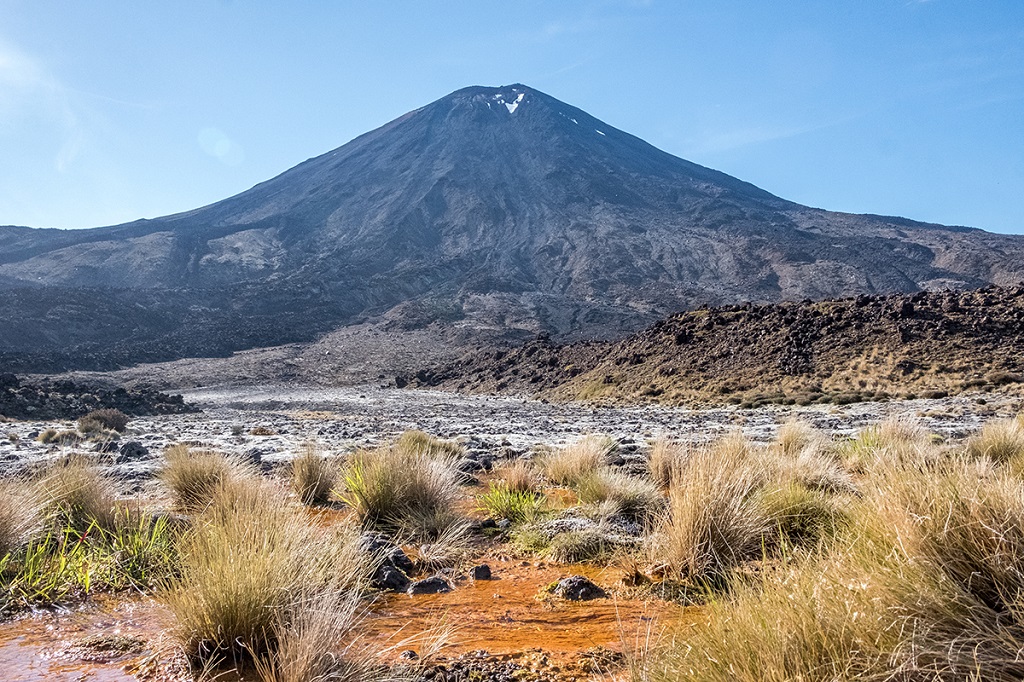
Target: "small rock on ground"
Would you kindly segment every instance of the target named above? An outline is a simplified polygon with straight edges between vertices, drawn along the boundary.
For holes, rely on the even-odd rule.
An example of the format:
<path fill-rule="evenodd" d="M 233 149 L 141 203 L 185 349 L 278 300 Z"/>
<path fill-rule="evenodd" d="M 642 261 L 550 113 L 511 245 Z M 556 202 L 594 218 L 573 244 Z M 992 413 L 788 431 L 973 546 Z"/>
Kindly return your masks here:
<path fill-rule="evenodd" d="M 443 578 L 439 576 L 432 576 L 432 577 L 412 582 L 407 589 L 408 595 L 446 593 L 452 591 L 451 585 Z"/>
<path fill-rule="evenodd" d="M 608 595 L 603 589 L 591 581 L 584 576 L 574 575 L 562 579 L 558 581 L 552 590 L 553 594 L 564 599 L 574 601 L 582 601 L 600 598 L 606 598 Z"/>

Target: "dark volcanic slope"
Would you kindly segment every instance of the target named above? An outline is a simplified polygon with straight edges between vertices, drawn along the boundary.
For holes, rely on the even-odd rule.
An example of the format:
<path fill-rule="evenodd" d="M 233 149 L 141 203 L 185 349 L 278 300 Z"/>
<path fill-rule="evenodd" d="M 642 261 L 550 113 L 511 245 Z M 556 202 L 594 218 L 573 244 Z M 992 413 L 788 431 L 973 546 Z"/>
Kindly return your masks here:
<path fill-rule="evenodd" d="M 0 351 L 9 362 L 33 365 L 58 351 L 67 363 L 97 364 L 214 353 L 300 339 L 381 314 L 412 325 L 440 321 L 513 336 L 546 331 L 562 337 L 602 337 L 635 330 L 666 314 L 703 303 L 782 300 L 1014 282 L 1024 277 L 1024 239 L 890 218 L 830 213 L 793 204 L 734 178 L 672 156 L 534 89 L 516 86 L 462 89 L 232 198 L 186 213 L 112 227 L 73 231 L 0 228 L 0 316 L 19 325 L 0 338 Z"/>
<path fill-rule="evenodd" d="M 621 342 L 585 342 L 559 346 L 542 337 L 516 349 L 483 349 L 447 367 L 421 371 L 411 383 L 479 392 L 502 391 L 556 398 L 683 403 L 694 401 L 730 402 L 752 405 L 768 402 L 845 402 L 911 395 L 934 397 L 940 394 L 1009 386 L 1018 391 L 1024 384 L 1024 287 L 990 287 L 974 292 L 921 292 L 909 295 L 870 296 L 817 302 L 725 306 L 676 314 Z"/>

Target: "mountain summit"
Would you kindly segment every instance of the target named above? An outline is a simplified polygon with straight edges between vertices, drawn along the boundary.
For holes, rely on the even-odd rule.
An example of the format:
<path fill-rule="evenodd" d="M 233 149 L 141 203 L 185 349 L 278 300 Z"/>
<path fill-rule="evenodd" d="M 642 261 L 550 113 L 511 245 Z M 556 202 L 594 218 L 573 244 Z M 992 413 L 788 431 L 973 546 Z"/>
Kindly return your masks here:
<path fill-rule="evenodd" d="M 76 348 L 94 357 L 115 346 L 117 362 L 209 353 L 300 340 L 356 322 L 380 318 L 405 329 L 440 322 L 511 336 L 547 332 L 560 337 L 605 337 L 634 330 L 666 314 L 702 304 L 799 299 L 1015 282 L 1024 278 L 1024 238 L 876 216 L 833 213 L 788 202 L 750 184 L 671 155 L 531 87 L 517 85 L 461 89 L 233 197 L 193 211 L 111 227 L 69 231 L 0 227 L 0 317 L 21 322 L 0 335 L 0 357 L 63 350 L 70 363 Z"/>

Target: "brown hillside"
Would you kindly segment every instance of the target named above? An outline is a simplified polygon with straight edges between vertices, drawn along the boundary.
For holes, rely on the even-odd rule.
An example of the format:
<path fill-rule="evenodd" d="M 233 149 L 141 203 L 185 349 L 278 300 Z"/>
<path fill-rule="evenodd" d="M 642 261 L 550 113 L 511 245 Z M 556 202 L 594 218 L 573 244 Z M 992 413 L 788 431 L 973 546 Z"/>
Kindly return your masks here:
<path fill-rule="evenodd" d="M 909 295 L 869 296 L 826 301 L 705 308 L 675 315 L 619 342 L 555 345 L 543 336 L 515 350 L 483 349 L 445 367 L 419 373 L 412 383 L 475 392 L 514 392 L 561 400 L 635 401 L 679 404 L 698 401 L 725 402 L 750 406 L 769 403 L 849 402 L 897 397 L 935 397 L 970 390 L 1019 390 L 1024 378 L 1024 287 L 990 287 L 970 292 L 921 292 Z"/>

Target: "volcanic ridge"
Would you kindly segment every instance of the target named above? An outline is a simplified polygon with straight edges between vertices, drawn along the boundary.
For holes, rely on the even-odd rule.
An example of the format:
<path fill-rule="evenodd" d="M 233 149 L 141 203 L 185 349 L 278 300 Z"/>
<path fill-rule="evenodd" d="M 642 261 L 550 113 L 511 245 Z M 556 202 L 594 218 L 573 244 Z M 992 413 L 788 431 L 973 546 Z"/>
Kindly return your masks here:
<path fill-rule="evenodd" d="M 586 400 L 609 403 L 734 404 L 749 408 L 769 404 L 847 403 L 894 398 L 940 398 L 967 391 L 1021 393 L 1024 386 L 1024 287 L 988 287 L 972 292 L 948 291 L 755 305 L 748 304 L 699 309 L 675 315 L 619 342 L 582 342 L 560 345 L 543 336 L 517 348 L 473 350 L 460 360 L 396 379 L 399 385 L 442 387 L 473 393 L 503 392 L 557 400 Z"/>

